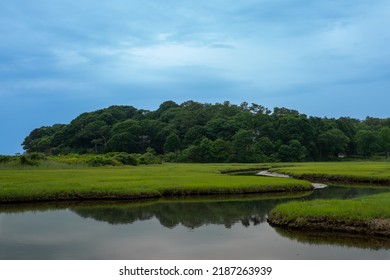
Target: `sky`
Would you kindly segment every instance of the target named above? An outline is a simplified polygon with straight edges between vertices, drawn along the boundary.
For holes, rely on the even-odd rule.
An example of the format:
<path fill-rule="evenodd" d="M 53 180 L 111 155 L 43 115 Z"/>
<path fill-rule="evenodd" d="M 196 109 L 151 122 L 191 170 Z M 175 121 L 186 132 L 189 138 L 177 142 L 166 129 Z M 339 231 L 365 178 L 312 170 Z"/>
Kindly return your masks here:
<path fill-rule="evenodd" d="M 390 0 L 340 0 L 315 1 L 303 0 L 141 0 L 55 0 L 13 0 L 0 2 L 0 154 L 11 154 L 23 152 L 21 145 L 24 139 L 33 129 L 58 123 L 68 123 L 82 113 L 117 105 L 131 105 L 139 109 L 156 110 L 163 101 L 171 100 L 180 103 L 190 100 L 206 103 L 220 103 L 227 101 L 238 105 L 243 102 L 256 103 L 271 109 L 275 107 L 286 107 L 311 116 L 336 118 L 345 116 L 361 119 L 368 117 L 389 118 L 390 89 Z"/>

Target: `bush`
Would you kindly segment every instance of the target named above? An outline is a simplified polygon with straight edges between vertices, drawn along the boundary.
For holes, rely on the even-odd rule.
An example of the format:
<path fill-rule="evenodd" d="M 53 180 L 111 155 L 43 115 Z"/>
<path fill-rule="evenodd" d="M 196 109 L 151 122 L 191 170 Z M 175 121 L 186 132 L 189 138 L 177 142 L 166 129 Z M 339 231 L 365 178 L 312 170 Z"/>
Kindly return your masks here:
<path fill-rule="evenodd" d="M 11 160 L 11 156 L 6 156 L 0 155 L 0 163 L 6 163 L 10 161 Z"/>
<path fill-rule="evenodd" d="M 29 154 L 28 155 L 28 156 L 31 160 L 36 161 L 40 160 L 44 160 L 46 159 L 46 155 L 42 153 L 34 152 Z"/>
<path fill-rule="evenodd" d="M 38 165 L 38 161 L 37 160 L 33 160 L 29 157 L 25 155 L 23 155 L 19 157 L 20 164 L 23 166 L 34 166 Z"/>
<path fill-rule="evenodd" d="M 168 153 L 164 154 L 163 159 L 166 162 L 177 162 L 179 154 L 180 153 L 173 152 Z"/>
<path fill-rule="evenodd" d="M 87 163 L 91 166 L 95 167 L 109 165 L 115 165 L 115 162 L 113 162 L 112 158 L 110 158 L 102 156 L 93 156 L 87 160 Z"/>
<path fill-rule="evenodd" d="M 140 164 L 146 164 L 144 165 L 151 164 L 161 164 L 162 162 L 162 161 L 161 157 L 157 156 L 155 151 L 151 148 L 147 148 L 147 152 L 143 154 L 142 153 L 139 157 Z"/>
<path fill-rule="evenodd" d="M 113 157 L 114 160 L 116 160 L 125 165 L 132 165 L 136 166 L 139 165 L 139 160 L 137 156 L 133 154 L 129 154 L 124 152 L 120 152 L 122 153 L 115 154 Z"/>

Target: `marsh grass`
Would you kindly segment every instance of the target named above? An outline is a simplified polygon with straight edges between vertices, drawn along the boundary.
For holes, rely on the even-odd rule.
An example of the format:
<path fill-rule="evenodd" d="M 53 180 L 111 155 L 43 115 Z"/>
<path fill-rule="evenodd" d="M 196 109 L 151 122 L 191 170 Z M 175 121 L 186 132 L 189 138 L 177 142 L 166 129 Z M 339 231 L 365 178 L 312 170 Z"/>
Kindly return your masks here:
<path fill-rule="evenodd" d="M 390 237 L 390 192 L 346 200 L 316 200 L 300 202 L 290 202 L 276 206 L 269 214 L 268 220 L 271 225 L 308 231 L 314 231 L 345 232 L 361 234 L 366 234 Z"/>
<path fill-rule="evenodd" d="M 181 195 L 233 194 L 296 191 L 311 190 L 311 184 L 304 180 L 272 178 L 253 176 L 236 176 L 221 174 L 220 170 L 255 168 L 257 165 L 237 164 L 163 164 L 161 165 L 125 166 L 115 167 L 94 167 L 62 168 L 50 166 L 36 166 L 14 169 L 0 170 L 0 202 L 20 202 L 74 200 L 119 199 L 131 199 Z"/>
<path fill-rule="evenodd" d="M 390 193 L 383 193 L 379 194 L 373 195 L 347 200 L 336 199 L 328 200 L 316 200 L 300 202 L 296 201 L 279 205 L 272 210 L 270 214 L 270 218 L 275 218 L 282 219 L 287 223 L 299 220 L 299 219 L 336 220 L 367 221 L 373 219 L 390 219 Z"/>
<path fill-rule="evenodd" d="M 272 171 L 287 174 L 297 178 L 302 178 L 312 180 L 323 180 L 342 182 L 350 182 L 373 183 L 390 185 L 390 162 L 374 162 L 370 161 L 364 162 L 353 162 L 348 161 L 344 162 L 333 162 L 299 163 L 291 164 L 281 167 L 275 166 L 271 169 Z"/>

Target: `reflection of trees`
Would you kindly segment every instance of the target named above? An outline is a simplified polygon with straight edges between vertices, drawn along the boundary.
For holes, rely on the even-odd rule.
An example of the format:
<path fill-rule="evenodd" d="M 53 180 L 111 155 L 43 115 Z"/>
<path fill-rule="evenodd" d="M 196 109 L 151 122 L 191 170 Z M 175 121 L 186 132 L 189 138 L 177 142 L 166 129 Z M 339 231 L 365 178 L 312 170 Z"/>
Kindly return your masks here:
<path fill-rule="evenodd" d="M 73 208 L 72 211 L 85 218 L 92 218 L 99 221 L 104 221 L 113 224 L 122 224 L 151 219 L 155 217 L 159 220 L 162 225 L 168 228 L 172 228 L 180 224 L 190 228 L 196 228 L 206 224 L 222 224 L 229 228 L 234 224 L 238 222 L 247 227 L 251 225 L 257 225 L 265 221 L 267 213 L 275 206 L 276 201 L 272 200 L 259 200 L 247 201 L 225 201 L 203 202 L 160 202 L 149 205 L 140 205 L 134 206 L 130 204 L 115 206 L 116 205 L 104 206 Z"/>
<path fill-rule="evenodd" d="M 173 203 L 160 205 L 155 213 L 156 218 L 159 219 L 160 223 L 165 226 L 171 228 L 179 224 L 181 224 L 189 228 L 196 228 L 206 224 L 222 224 L 229 229 L 234 224 L 240 221 L 248 221 L 252 220 L 252 217 L 261 217 L 256 219 L 264 221 L 267 214 L 274 206 L 276 202 L 270 201 L 235 201 L 233 202 L 220 202 L 198 203 Z"/>
<path fill-rule="evenodd" d="M 242 218 L 241 220 L 241 224 L 246 227 L 248 227 L 252 224 L 251 223 L 255 226 L 261 223 L 265 222 L 265 221 L 264 217 L 261 217 L 257 215 L 251 215 L 253 216 Z"/>
<path fill-rule="evenodd" d="M 203 200 L 196 200 L 190 201 L 184 200 L 162 201 L 156 201 L 148 203 L 136 203 L 101 205 L 89 206 L 71 207 L 74 212 L 85 218 L 92 218 L 99 221 L 103 221 L 112 224 L 123 224 L 146 220 L 153 218 L 157 218 L 164 227 L 172 228 L 180 224 L 190 228 L 196 228 L 206 224 L 222 224 L 229 228 L 234 224 L 239 222 L 244 226 L 257 225 L 265 221 L 268 213 L 276 204 L 288 200 L 286 197 L 282 198 L 276 196 L 272 199 L 264 197 L 260 198 L 236 200 L 222 200 L 215 199 L 211 201 Z M 317 190 L 310 195 L 306 195 L 302 194 L 300 199 L 321 199 L 338 198 L 347 199 L 359 196 L 388 191 L 388 189 L 381 188 L 337 187 L 331 187 Z M 297 195 L 289 197 L 291 199 L 298 199 Z"/>

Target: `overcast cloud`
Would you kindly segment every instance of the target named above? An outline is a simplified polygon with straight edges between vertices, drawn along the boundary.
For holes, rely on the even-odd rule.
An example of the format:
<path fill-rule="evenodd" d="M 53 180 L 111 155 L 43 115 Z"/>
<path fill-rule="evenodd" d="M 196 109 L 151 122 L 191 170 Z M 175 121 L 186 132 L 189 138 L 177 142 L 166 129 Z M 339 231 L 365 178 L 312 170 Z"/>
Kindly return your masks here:
<path fill-rule="evenodd" d="M 244 101 L 258 103 L 270 108 L 284 106 L 309 115 L 334 117 L 349 116 L 357 118 L 373 117 L 389 117 L 390 61 L 390 1 L 336 0 L 320 1 L 298 0 L 247 0 L 243 1 L 211 0 L 184 1 L 130 0 L 93 1 L 58 0 L 15 0 L 0 2 L 0 125 L 2 129 L 0 144 L 0 155 L 21 152 L 20 144 L 32 129 L 45 125 L 68 122 L 80 113 L 114 105 L 132 105 L 139 108 L 155 110 L 162 101 L 173 100 L 179 103 L 188 100 L 213 103 L 227 100 L 237 104 Z"/>

